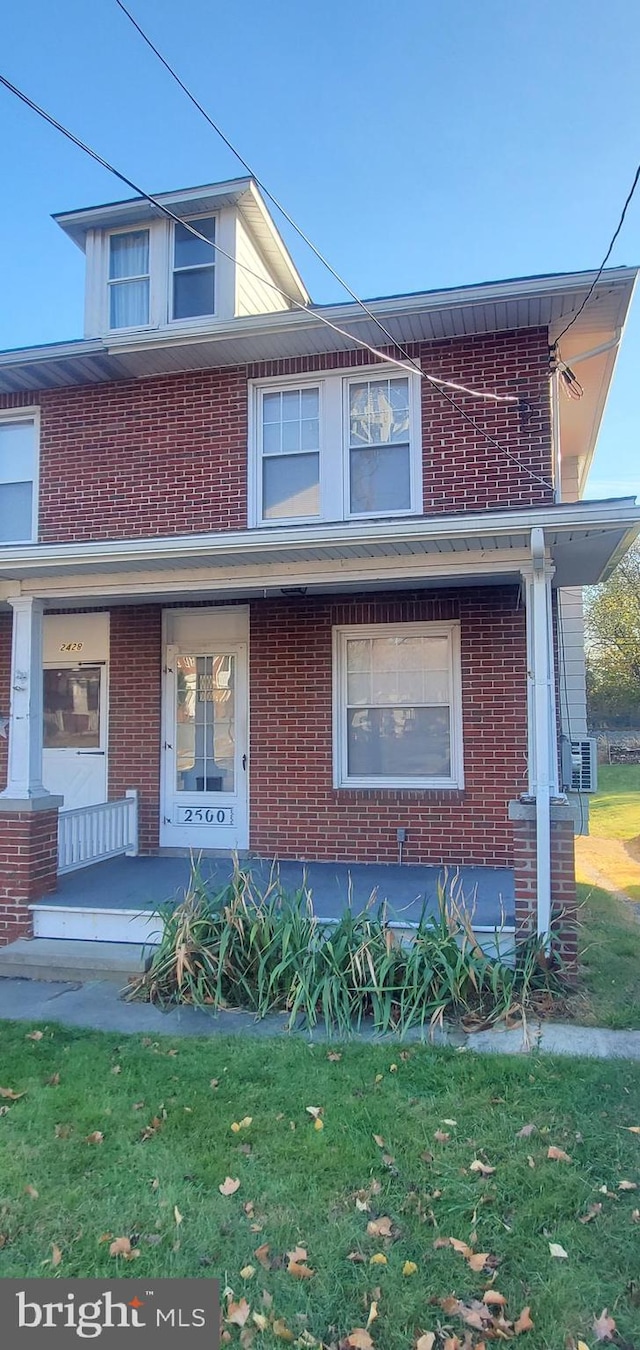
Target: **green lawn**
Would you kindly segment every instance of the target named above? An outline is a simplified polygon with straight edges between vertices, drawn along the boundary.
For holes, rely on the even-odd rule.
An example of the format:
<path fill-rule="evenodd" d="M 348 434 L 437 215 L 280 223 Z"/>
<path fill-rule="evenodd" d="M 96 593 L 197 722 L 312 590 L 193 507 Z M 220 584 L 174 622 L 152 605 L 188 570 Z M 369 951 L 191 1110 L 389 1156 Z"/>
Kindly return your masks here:
<path fill-rule="evenodd" d="M 640 836 L 640 765 L 603 765 L 598 767 L 598 793 L 590 801 L 590 833 L 605 838 L 627 840 Z"/>
<path fill-rule="evenodd" d="M 583 884 L 577 887 L 580 906 L 580 990 L 574 1001 L 574 1012 L 579 1020 L 588 1024 L 616 1029 L 640 1029 L 640 924 L 624 904 L 606 891 Z"/>
<path fill-rule="evenodd" d="M 640 1180 L 640 1116 L 640 1068 L 629 1063 L 479 1057 L 452 1051 L 352 1044 L 333 1050 L 295 1040 L 268 1041 L 258 1037 L 159 1042 L 43 1027 L 43 1038 L 32 1041 L 25 1025 L 2 1025 L 0 1085 L 25 1095 L 15 1102 L 4 1096 L 0 1132 L 0 1276 L 219 1276 L 255 1313 L 287 1324 L 301 1345 L 336 1345 L 352 1328 L 365 1326 L 372 1301 L 379 1312 L 370 1329 L 375 1350 L 411 1350 L 420 1332 L 463 1336 L 461 1320 L 440 1308 L 438 1300 L 480 1298 L 490 1284 L 505 1296 L 509 1320 L 529 1305 L 535 1328 L 518 1341 L 528 1350 L 557 1350 L 580 1339 L 593 1346 L 592 1321 L 607 1306 L 626 1350 L 640 1345 L 640 1298 L 638 1290 L 638 1192 L 619 1187 Z M 479 1273 L 450 1246 L 434 1248 L 435 1238 L 459 1238 L 490 1258 Z M 300 1280 L 288 1272 L 286 1253 L 300 1245 L 313 1276 Z M 110 1240 L 125 1236 L 141 1254 L 131 1263 L 109 1256 Z M 253 1342 L 261 1350 L 283 1344 L 270 1327 Z M 366 1223 L 390 1219 L 391 1236 L 370 1236 Z M 223 1197 L 218 1188 L 228 1176 L 241 1182 L 237 1193 Z M 572 1162 L 547 1160 L 549 1145 L 563 1149 Z M 494 1170 L 485 1177 L 469 1168 L 476 1158 Z M 308 1107 L 322 1108 L 323 1129 L 316 1129 Z M 553 1257 L 549 1243 L 560 1243 L 568 1258 Z M 252 1122 L 234 1134 L 230 1125 L 247 1117 Z M 537 1127 L 529 1138 L 516 1138 L 529 1123 Z M 242 1343 L 236 1325 L 230 1327 L 232 1345 Z M 403 1276 L 404 1262 L 415 1262 L 417 1272 Z M 263 1269 L 255 1250 L 269 1248 Z M 104 1142 L 86 1142 L 98 1130 Z M 60 1264 L 47 1266 L 57 1248 Z"/>

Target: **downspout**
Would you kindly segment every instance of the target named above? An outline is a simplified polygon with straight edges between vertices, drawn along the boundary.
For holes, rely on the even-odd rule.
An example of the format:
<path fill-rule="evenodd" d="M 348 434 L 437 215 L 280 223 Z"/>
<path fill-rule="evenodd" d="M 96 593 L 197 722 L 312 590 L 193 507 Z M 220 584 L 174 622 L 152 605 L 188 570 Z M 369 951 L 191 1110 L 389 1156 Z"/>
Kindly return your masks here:
<path fill-rule="evenodd" d="M 560 393 L 559 382 L 560 376 L 557 363 L 551 374 L 550 389 L 552 432 L 552 477 L 554 489 L 554 499 L 556 503 L 562 502 L 562 487 L 561 480 L 562 470 L 560 420 Z"/>
<path fill-rule="evenodd" d="M 551 920 L 551 838 L 550 803 L 554 778 L 551 760 L 551 680 L 552 664 L 550 660 L 549 642 L 548 570 L 546 564 L 544 531 L 540 526 L 531 530 L 532 579 L 531 586 L 533 640 L 532 649 L 533 715 L 536 776 L 535 792 L 536 810 L 537 931 L 538 936 L 549 948 Z"/>

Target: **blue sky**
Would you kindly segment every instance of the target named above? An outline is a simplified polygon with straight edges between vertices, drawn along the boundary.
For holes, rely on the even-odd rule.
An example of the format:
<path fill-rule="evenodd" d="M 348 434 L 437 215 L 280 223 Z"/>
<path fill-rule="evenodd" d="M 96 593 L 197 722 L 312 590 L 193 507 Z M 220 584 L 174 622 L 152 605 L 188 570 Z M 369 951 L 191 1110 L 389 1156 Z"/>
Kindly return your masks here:
<path fill-rule="evenodd" d="M 129 0 L 136 16 L 259 174 L 359 294 L 372 296 L 531 274 L 596 267 L 602 259 L 640 156 L 639 7 L 635 0 L 479 0 L 326 0 L 311 6 L 296 0 L 249 0 L 226 6 L 207 0 Z M 233 177 L 238 164 L 171 80 L 111 0 L 22 0 L 3 9 L 0 70 L 147 190 L 156 191 Z M 0 215 L 0 349 L 59 340 L 82 335 L 83 257 L 50 219 L 50 213 L 127 196 L 113 178 L 0 89 L 0 151 L 5 209 Z M 640 493 L 640 409 L 636 397 L 640 359 L 640 295 L 629 321 L 589 486 L 589 496 Z M 287 228 L 282 230 L 315 301 L 342 299 L 337 284 Z M 640 188 L 610 262 L 640 263 Z"/>

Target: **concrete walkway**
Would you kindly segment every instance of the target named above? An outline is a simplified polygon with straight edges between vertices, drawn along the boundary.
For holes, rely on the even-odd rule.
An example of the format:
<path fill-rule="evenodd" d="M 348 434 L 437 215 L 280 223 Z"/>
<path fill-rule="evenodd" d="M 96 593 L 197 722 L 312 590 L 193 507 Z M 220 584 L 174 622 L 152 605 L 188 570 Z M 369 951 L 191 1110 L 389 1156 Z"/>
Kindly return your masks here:
<path fill-rule="evenodd" d="M 286 1034 L 286 1017 L 274 1014 L 258 1022 L 246 1012 L 225 1012 L 216 1016 L 190 1007 L 175 1008 L 165 1014 L 149 1004 L 123 1002 L 114 983 L 100 980 L 79 984 L 4 978 L 0 982 L 0 1019 L 52 1024 L 125 1034 L 188 1036 L 214 1036 L 232 1034 L 247 1034 L 268 1038 Z M 534 1051 L 561 1055 L 640 1060 L 640 1031 L 616 1031 L 546 1022 L 530 1022 L 525 1030 L 499 1028 L 467 1035 L 457 1028 L 434 1034 L 433 1043 L 484 1053 L 519 1054 Z M 327 1040 L 325 1029 L 319 1025 L 311 1034 L 300 1026 L 295 1033 L 317 1041 Z M 394 1037 L 378 1038 L 371 1026 L 354 1035 L 354 1040 L 398 1040 Z M 417 1029 L 407 1040 L 421 1040 Z"/>

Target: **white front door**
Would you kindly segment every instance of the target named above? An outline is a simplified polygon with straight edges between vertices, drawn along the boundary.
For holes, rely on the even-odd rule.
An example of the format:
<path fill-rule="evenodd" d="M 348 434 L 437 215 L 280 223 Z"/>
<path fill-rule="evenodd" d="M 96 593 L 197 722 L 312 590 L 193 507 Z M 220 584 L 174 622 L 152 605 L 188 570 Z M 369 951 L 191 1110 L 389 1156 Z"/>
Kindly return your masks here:
<path fill-rule="evenodd" d="M 182 616 L 174 613 L 168 620 L 168 634 L 177 639 L 166 644 L 164 684 L 164 735 L 160 846 L 198 849 L 245 850 L 248 846 L 248 713 L 247 642 L 227 639 L 238 635 L 238 618 L 246 625 L 243 612 L 233 615 L 231 625 L 225 622 L 226 613 L 203 611 Z"/>
<path fill-rule="evenodd" d="M 107 668 L 105 663 L 45 666 L 43 673 L 44 726 L 43 731 L 43 783 L 49 791 L 64 798 L 64 810 L 106 802 L 107 796 Z"/>

